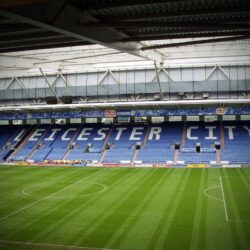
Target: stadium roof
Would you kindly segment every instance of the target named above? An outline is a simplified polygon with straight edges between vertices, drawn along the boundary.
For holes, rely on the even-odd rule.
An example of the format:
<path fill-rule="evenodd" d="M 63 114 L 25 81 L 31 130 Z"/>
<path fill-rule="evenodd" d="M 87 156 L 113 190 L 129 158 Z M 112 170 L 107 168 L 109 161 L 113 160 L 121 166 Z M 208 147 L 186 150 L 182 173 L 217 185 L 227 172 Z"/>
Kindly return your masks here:
<path fill-rule="evenodd" d="M 185 45 L 204 43 L 203 38 L 210 38 L 207 42 L 241 40 L 250 38 L 250 30 L 249 26 L 250 16 L 250 2 L 246 0 L 70 0 L 66 1 L 60 0 L 51 1 L 47 0 L 2 0 L 0 6 L 3 8 L 0 13 L 1 19 L 1 43 L 0 52 L 5 52 L 35 49 L 60 47 L 91 44 L 95 43 L 100 44 L 147 58 L 161 60 L 163 55 L 154 49 Z M 171 39 L 177 38 L 201 38 L 197 41 L 178 43 L 171 43 L 159 45 L 146 45 L 140 41 Z"/>
<path fill-rule="evenodd" d="M 234 62 L 249 63 L 250 39 L 250 0 L 69 0 L 65 1 L 61 0 L 1 0 L 0 5 L 0 69 L 3 73 L 0 77 L 4 75 L 6 70 L 14 70 L 17 75 L 33 68 L 53 69 L 78 70 L 91 69 L 93 65 L 107 62 L 111 63 L 148 60 L 164 63 L 168 66 L 179 65 L 183 63 L 194 65 L 200 63 L 230 63 Z M 83 66 L 88 64 L 88 68 Z"/>

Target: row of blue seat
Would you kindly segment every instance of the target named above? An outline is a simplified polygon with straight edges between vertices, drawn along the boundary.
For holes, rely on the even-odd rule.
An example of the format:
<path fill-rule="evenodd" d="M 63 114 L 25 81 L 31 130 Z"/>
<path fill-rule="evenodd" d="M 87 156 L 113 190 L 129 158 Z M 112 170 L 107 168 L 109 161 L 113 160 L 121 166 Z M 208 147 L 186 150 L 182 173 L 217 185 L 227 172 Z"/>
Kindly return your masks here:
<path fill-rule="evenodd" d="M 105 111 L 100 110 L 90 111 L 75 111 L 53 112 L 38 112 L 28 113 L 24 112 L 10 113 L 1 114 L 1 120 L 14 120 L 37 119 L 62 119 L 66 118 L 99 117 L 105 117 Z M 175 116 L 188 115 L 192 116 L 199 115 L 217 115 L 217 108 L 179 108 L 178 109 L 174 108 L 163 109 L 143 110 L 117 110 L 117 116 L 130 116 L 130 115 L 142 117 L 145 116 Z M 250 113 L 250 107 L 228 107 L 224 109 L 225 115 L 238 115 L 236 114 L 249 115 Z"/>

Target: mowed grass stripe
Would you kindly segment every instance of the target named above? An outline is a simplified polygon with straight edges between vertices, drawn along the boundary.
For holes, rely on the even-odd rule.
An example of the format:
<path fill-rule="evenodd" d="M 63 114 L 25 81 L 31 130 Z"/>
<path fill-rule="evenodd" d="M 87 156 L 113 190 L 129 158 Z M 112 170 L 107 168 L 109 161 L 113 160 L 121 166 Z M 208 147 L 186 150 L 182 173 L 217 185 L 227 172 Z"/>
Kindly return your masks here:
<path fill-rule="evenodd" d="M 193 223 L 192 230 L 190 245 L 190 249 L 198 250 L 201 249 L 205 249 L 206 245 L 205 247 L 206 242 L 203 240 L 203 241 L 199 241 L 199 239 L 203 237 L 203 239 L 206 234 L 206 230 L 204 230 L 203 224 L 201 224 L 202 218 L 205 226 L 207 222 L 206 219 L 206 213 L 204 213 L 204 209 L 203 205 L 207 197 L 206 198 L 203 194 L 204 189 L 205 185 L 205 181 L 207 181 L 208 172 L 207 169 L 200 169 L 201 173 L 200 177 L 201 181 L 200 182 L 199 187 L 197 186 L 198 193 L 196 201 L 196 206 L 194 203 L 193 206 L 195 206 Z"/>
<path fill-rule="evenodd" d="M 250 196 L 250 192 L 249 187 L 247 184 L 245 184 L 239 172 L 239 175 L 235 176 L 229 176 L 221 177 L 221 179 L 223 183 L 225 195 L 225 201 L 228 213 L 229 220 L 249 221 L 250 223 L 250 218 L 248 217 L 248 213 L 250 204 L 250 200 L 244 198 Z"/>
<path fill-rule="evenodd" d="M 103 195 L 103 193 L 98 194 L 86 197 L 70 199 L 66 199 L 64 202 L 60 202 L 60 205 L 56 205 L 56 209 L 54 209 L 47 214 L 39 218 L 39 221 L 52 220 L 53 222 L 52 224 L 46 227 L 46 225 L 42 227 L 40 231 L 33 239 L 33 240 L 41 242 L 45 239 L 52 240 L 60 240 L 60 235 L 58 239 L 54 239 L 50 237 L 56 229 L 59 234 L 60 234 L 60 229 L 65 227 L 70 231 L 65 238 L 64 229 L 61 233 L 65 240 L 64 244 L 68 243 L 69 244 L 73 241 L 68 239 L 79 232 L 77 230 L 81 229 L 81 225 L 80 221 L 83 220 L 83 216 L 86 211 L 95 201 L 97 199 Z M 105 182 L 110 184 L 105 192 L 108 192 L 112 187 L 121 182 L 122 178 L 126 178 L 129 172 L 124 171 L 109 171 L 108 176 L 102 176 L 101 181 Z M 98 179 L 94 181 L 99 181 Z M 30 230 L 32 228 L 32 224 L 31 226 Z M 67 211 L 67 213 L 64 212 Z"/>
<path fill-rule="evenodd" d="M 249 167 L 247 168 L 248 167 L 244 168 L 241 168 L 240 171 L 242 175 L 243 175 L 245 179 L 249 186 L 250 184 L 250 180 L 249 171 Z"/>
<path fill-rule="evenodd" d="M 1 194 L 2 194 L 2 190 L 3 188 L 3 195 L 1 197 L 0 211 L 1 217 L 13 211 L 26 205 L 34 200 L 30 197 L 25 197 L 21 192 L 22 188 L 26 186 L 27 184 L 29 185 L 33 183 L 37 183 L 39 177 L 38 177 L 36 172 L 30 172 L 26 169 L 25 168 L 23 174 L 19 174 L 19 178 L 14 181 L 6 179 L 2 182 L 8 183 L 4 186 L 0 186 Z M 51 173 L 45 170 L 47 174 L 42 176 L 45 176 L 46 180 L 51 178 L 55 178 L 56 177 L 61 175 L 59 173 L 57 176 L 56 172 L 51 171 Z M 10 168 L 8 171 L 12 171 Z M 38 172 L 40 173 L 40 171 L 38 168 Z M 5 190 L 9 190 L 6 193 Z M 10 184 L 13 183 L 15 184 Z"/>
<path fill-rule="evenodd" d="M 65 178 L 63 173 L 65 172 L 65 169 L 60 169 L 57 171 L 52 169 L 32 168 L 32 171 L 28 170 L 27 167 L 21 167 L 23 168 L 23 172 L 18 174 L 18 178 L 15 178 L 14 182 L 12 179 L 4 178 L 4 180 L 0 180 L 1 182 L 0 188 L 1 192 L 1 197 L 2 203 L 0 204 L 0 214 L 3 214 L 3 211 L 1 209 L 6 209 L 7 207 L 8 213 L 12 206 L 12 204 L 15 209 L 18 205 L 17 202 L 20 201 L 20 206 L 22 206 L 24 201 L 24 200 L 28 199 L 28 203 L 32 197 L 26 197 L 22 194 L 22 190 L 25 186 L 35 184 L 41 181 L 42 180 L 45 182 L 55 181 L 59 181 L 63 178 Z M 8 172 L 14 170 L 12 169 L 10 167 Z"/>
<path fill-rule="evenodd" d="M 242 179 L 241 180 L 240 184 L 241 182 L 244 186 L 245 191 L 247 192 L 250 197 L 250 182 L 247 178 L 243 171 L 240 171 L 240 169 L 237 169 L 238 171 L 237 170 L 238 178 Z"/>
<path fill-rule="evenodd" d="M 16 209 L 16 210 L 11 212 L 6 215 L 1 217 L 0 219 L 0 223 L 18 214 L 19 214 L 27 209 L 28 209 L 42 202 L 47 199 L 51 196 L 56 194 L 66 189 L 75 184 L 75 182 L 74 182 L 69 185 L 68 185 L 63 188 L 58 190 L 53 193 L 41 198 L 34 201 L 30 202 L 24 206 L 23 206 L 20 208 Z M 92 175 L 98 174 L 99 172 L 99 171 L 103 171 L 106 169 L 102 169 L 102 170 L 97 171 L 93 171 Z M 67 180 L 71 179 L 76 176 L 74 175 L 72 176 L 67 178 Z M 78 179 L 77 182 L 82 180 L 84 178 L 89 177 L 85 175 L 86 176 L 82 177 L 79 181 Z"/>
<path fill-rule="evenodd" d="M 140 171 L 140 173 L 132 177 L 129 181 L 129 183 L 126 183 L 126 187 L 124 195 L 121 195 L 119 199 L 116 200 L 116 202 L 112 203 L 109 207 L 104 213 L 97 217 L 95 221 L 85 230 L 81 241 L 81 245 L 93 246 L 95 247 L 104 246 L 110 238 L 114 234 L 121 224 L 125 221 L 127 217 L 127 213 L 133 208 L 141 197 L 142 194 L 147 187 L 146 184 L 150 183 L 150 179 L 154 176 L 155 172 L 157 172 L 157 169 L 150 171 Z M 94 240 L 97 235 L 98 239 L 98 243 Z M 105 234 L 102 232 L 105 227 Z M 132 178 L 135 181 L 131 182 Z"/>
<path fill-rule="evenodd" d="M 96 222 L 98 222 L 101 217 L 109 211 L 113 207 L 114 207 L 115 202 L 125 195 L 126 195 L 127 191 L 127 186 L 131 185 L 135 187 L 137 183 L 143 173 L 140 169 L 129 169 L 127 170 L 131 173 L 126 177 L 128 178 L 122 178 L 120 183 L 119 183 L 115 186 L 113 188 L 109 188 L 101 197 L 83 211 L 83 217 L 85 211 L 88 215 L 88 213 L 93 216 L 85 217 L 85 223 L 83 223 L 82 228 L 72 239 L 75 246 L 75 244 L 80 245 L 82 239 L 86 234 L 91 226 Z M 126 187 L 125 189 L 119 187 Z M 134 174 L 132 173 L 136 171 Z"/>
<path fill-rule="evenodd" d="M 66 171 L 66 169 L 58 169 L 57 171 L 52 169 L 46 168 L 44 169 L 40 168 L 34 169 L 36 168 L 32 168 L 32 170 L 27 170 L 29 169 L 23 167 L 23 172 L 18 174 L 14 179 L 8 178 L 0 179 L 1 182 L 0 187 L 4 186 L 4 188 L 8 188 L 7 190 L 11 191 L 11 192 L 17 187 L 18 187 L 20 192 L 23 186 L 24 188 L 27 184 L 30 185 L 30 184 L 40 182 L 41 180 L 45 182 L 50 181 L 51 177 L 54 181 L 57 181 L 61 179 L 59 178 L 65 178 L 64 174 L 62 173 Z M 10 169 L 9 167 L 8 172 L 12 171 L 11 167 Z M 3 190 L 3 195 L 5 191 L 6 190 Z M 24 198 L 23 195 L 22 198 Z M 2 189 L 1 192 L 2 194 Z"/>
<path fill-rule="evenodd" d="M 24 239 L 27 241 L 38 241 L 47 243 L 49 239 L 49 241 L 54 240 L 58 241 L 52 241 L 57 243 L 61 240 L 65 241 L 64 244 L 66 244 L 69 237 L 71 237 L 71 233 L 76 234 L 80 227 L 74 224 L 74 216 L 77 216 L 79 211 L 79 210 L 83 210 L 83 206 L 87 206 L 88 202 L 91 198 L 94 200 L 96 199 L 94 194 L 94 196 L 85 198 L 65 199 L 66 200 L 60 199 L 56 200 L 56 199 L 47 200 L 47 202 L 43 202 L 44 206 L 42 207 L 36 207 L 30 211 L 26 211 L 29 213 L 25 217 L 29 216 L 29 220 L 26 220 L 22 225 L 22 221 L 20 222 L 20 226 L 12 231 L 12 228 L 10 228 L 10 233 L 4 238 L 13 239 L 17 238 L 20 240 Z M 112 174 L 120 174 L 118 173 L 124 169 L 120 169 L 120 171 L 112 171 L 112 172 L 108 170 L 100 174 L 93 177 L 92 178 L 104 180 L 112 177 L 118 179 Z M 58 239 L 53 239 L 54 234 L 53 232 L 57 231 L 56 237 L 61 229 L 62 227 L 62 235 L 59 235 Z M 65 228 L 70 229 L 69 225 L 67 223 L 71 224 L 71 228 L 74 229 L 69 231 L 65 235 Z M 125 178 L 126 175 L 120 175 Z M 82 171 L 86 171 L 83 168 Z M 75 211 L 76 208 L 78 211 Z"/>
<path fill-rule="evenodd" d="M 116 201 L 120 199 L 120 197 L 126 194 L 126 191 L 117 191 L 117 187 L 126 186 L 130 182 L 136 185 L 137 178 L 136 177 L 137 173 L 141 171 L 138 169 L 126 169 L 126 175 L 119 173 L 120 175 L 117 180 L 112 180 L 116 183 L 111 182 L 109 183 L 104 182 L 109 188 L 105 192 L 98 196 L 98 199 L 92 199 L 91 202 L 86 204 L 84 203 L 82 208 L 79 213 L 75 215 L 76 219 L 78 218 L 82 218 L 82 223 L 80 226 L 79 231 L 70 238 L 70 242 L 72 241 L 74 245 L 80 245 L 82 239 L 86 233 L 89 227 L 94 223 L 99 220 L 98 218 L 103 216 L 106 212 L 110 210 L 110 206 L 112 206 Z M 67 223 L 70 224 L 70 222 Z"/>
<path fill-rule="evenodd" d="M 199 249 L 197 250 L 203 249 L 207 249 L 207 245 L 206 238 L 208 234 L 209 234 L 207 225 L 209 222 L 207 215 L 208 213 L 208 207 L 207 205 L 208 201 L 207 197 L 204 196 L 206 195 L 201 195 L 202 199 L 201 205 L 200 210 L 201 208 L 201 214 L 198 224 L 199 222 L 199 225 L 196 232 L 198 236 L 197 238 L 196 236 L 197 243 L 193 242 L 195 241 L 194 236 L 193 236 L 191 248 L 194 247 L 194 249 Z M 209 181 L 209 169 L 206 169 L 204 174 L 202 182 L 203 182 L 203 190 L 208 187 Z"/>
<path fill-rule="evenodd" d="M 133 228 L 137 226 L 137 223 L 140 218 L 144 217 L 144 214 L 151 202 L 153 201 L 154 197 L 157 197 L 159 189 L 160 189 L 164 182 L 166 182 L 171 175 L 173 171 L 173 169 L 166 170 L 162 171 L 162 169 L 155 173 L 158 175 L 156 180 L 152 176 L 151 178 L 152 182 L 148 184 L 149 188 L 144 191 L 144 192 L 138 200 L 138 204 L 135 205 L 131 211 L 128 211 L 127 218 L 120 226 L 117 230 L 113 235 L 110 240 L 106 243 L 105 247 L 117 249 L 123 244 L 124 240 L 126 246 L 126 238 L 127 236 Z"/>
<path fill-rule="evenodd" d="M 192 229 L 194 221 L 195 213 L 195 209 L 199 194 L 199 187 L 201 182 L 200 173 L 200 169 L 190 169 L 189 175 L 185 184 L 183 182 L 183 189 L 178 200 L 177 206 L 174 210 L 173 216 L 171 222 L 168 221 L 169 226 L 169 230 L 167 230 L 166 238 L 163 245 L 163 249 L 189 249 L 190 247 L 192 233 Z M 182 242 L 175 240 L 176 235 L 182 239 Z"/>
<path fill-rule="evenodd" d="M 122 241 L 118 249 L 147 249 L 148 245 L 149 245 L 152 238 L 158 230 L 158 226 L 162 221 L 164 225 L 166 221 L 163 221 L 161 216 L 165 209 L 168 202 L 174 193 L 175 191 L 176 181 L 182 176 L 180 176 L 182 172 L 175 169 L 167 170 L 163 169 L 161 170 L 166 172 L 171 171 L 171 176 L 166 176 L 165 174 L 165 178 L 162 182 L 161 185 L 158 189 L 155 194 L 151 199 L 146 205 L 141 215 L 138 214 L 138 218 L 136 218 L 136 222 L 133 226 L 131 223 L 131 227 L 125 238 Z M 162 171 L 159 175 L 164 173 Z M 154 250 L 155 246 L 152 246 Z"/>
<path fill-rule="evenodd" d="M 22 195 L 21 194 L 21 190 L 23 186 L 23 183 L 20 183 L 20 195 L 17 196 L 16 199 L 13 200 L 13 196 L 11 196 L 12 198 L 12 200 L 6 199 L 8 200 L 3 200 L 4 204 L 1 210 L 1 212 L 0 223 L 5 220 L 12 216 L 16 213 L 18 213 L 42 201 L 48 197 L 44 198 L 46 197 L 36 199 Z M 75 171 L 74 174 L 66 177 L 63 175 L 65 177 L 61 177 L 60 174 L 56 175 L 53 174 L 53 177 L 56 177 L 56 179 L 53 178 L 54 181 L 60 181 L 63 179 L 70 180 L 75 177 L 78 177 L 79 175 L 78 171 L 76 176 Z M 38 182 L 41 180 L 39 179 L 36 181 Z M 89 171 L 93 171 L 93 170 L 86 170 Z M 93 174 L 94 172 L 98 170 L 94 170 L 94 171 Z M 27 182 L 25 182 L 26 184 L 27 186 Z M 87 176 L 87 171 L 86 174 Z"/>
<path fill-rule="evenodd" d="M 151 238 L 149 239 L 147 248 L 148 250 L 155 249 L 162 249 L 163 244 L 166 237 L 165 233 L 167 232 L 168 228 L 168 223 L 170 223 L 173 217 L 173 213 L 175 208 L 177 207 L 177 203 L 180 196 L 180 194 L 183 190 L 183 183 L 185 183 L 189 174 L 189 171 L 181 169 L 179 171 L 175 170 L 174 174 L 176 175 L 172 177 L 173 179 L 169 181 L 168 186 L 172 185 L 172 193 L 169 195 L 167 200 L 164 200 L 165 204 L 165 207 L 160 211 L 159 211 L 161 216 L 160 216 L 158 220 L 157 219 L 158 224 L 155 229 L 155 230 L 152 234 Z"/>
<path fill-rule="evenodd" d="M 234 198 L 240 193 L 234 190 L 233 186 L 235 185 L 236 181 L 234 177 L 233 176 L 230 180 L 230 177 L 225 177 L 227 178 L 222 178 L 224 187 L 226 205 L 229 212 L 229 219 L 228 223 L 229 223 L 232 235 L 232 237 L 235 241 L 234 246 L 238 248 L 239 249 L 250 249 L 250 242 L 249 235 L 247 229 L 245 232 L 245 228 L 249 228 L 249 225 L 245 225 L 246 220 L 241 213 L 240 205 L 240 201 Z M 239 185 L 244 186 L 240 183 L 242 182 L 237 181 L 237 185 Z M 249 222 L 250 224 L 250 219 Z"/>
<path fill-rule="evenodd" d="M 246 189 L 249 190 L 249 187 L 246 187 L 243 182 L 239 181 L 241 179 L 239 178 L 223 178 L 226 180 L 224 181 L 226 188 L 227 205 L 230 209 L 231 207 L 232 214 L 230 218 L 229 216 L 229 222 L 232 227 L 230 228 L 235 228 L 236 226 L 236 229 L 234 229 L 238 235 L 242 249 L 250 249 L 250 242 L 249 233 L 248 233 L 250 228 L 249 203 L 249 192 L 246 192 Z M 237 189 L 235 189 L 236 184 L 237 182 Z M 234 179 L 238 179 L 237 181 Z"/>
<path fill-rule="evenodd" d="M 210 195 L 222 200 L 215 200 L 211 198 L 207 198 L 207 214 L 206 212 L 207 222 L 206 226 L 207 228 L 205 237 L 206 239 L 206 249 L 217 250 L 224 249 L 231 250 L 235 249 L 233 244 L 232 233 L 228 223 L 225 218 L 225 211 L 223 202 L 222 197 L 222 191 L 220 181 L 220 176 L 224 176 L 223 175 L 222 169 L 215 169 L 212 171 L 209 170 L 209 180 L 208 187 L 216 187 Z"/>
<path fill-rule="evenodd" d="M 106 170 L 84 181 L 98 182 L 108 186 L 105 192 L 84 197 L 62 199 L 50 198 L 0 223 L 0 239 L 23 242 L 48 243 L 69 246 L 96 247 L 100 248 L 113 247 L 126 250 L 163 249 L 170 250 L 174 249 L 237 250 L 249 249 L 250 223 L 230 221 L 226 223 L 223 202 L 204 196 L 203 189 L 216 186 L 208 192 L 213 197 L 221 197 L 221 187 L 215 188 L 220 182 L 219 176 L 222 176 L 226 200 L 228 208 L 231 212 L 231 217 L 238 219 L 250 215 L 250 208 L 243 211 L 243 202 L 248 208 L 249 190 L 250 169 L 180 169 L 106 168 Z M 5 183 L 0 184 L 0 198 L 1 190 L 5 193 L 4 187 L 13 188 L 9 195 L 4 195 L 4 200 L 9 201 L 16 198 L 32 202 L 40 199 L 21 195 L 14 188 L 20 186 L 24 183 L 29 186 L 39 182 L 48 183 L 49 189 L 42 184 L 41 188 L 27 189 L 28 193 L 40 195 L 54 191 L 60 187 L 56 180 L 55 187 L 51 182 L 58 179 L 62 187 L 76 182 L 70 189 L 58 193 L 59 196 L 82 194 L 87 191 L 96 190 L 96 187 L 86 189 L 84 182 L 79 181 L 84 174 L 89 175 L 102 169 L 98 168 L 36 168 L 18 167 L 18 170 L 0 169 L 4 174 L 0 177 Z M 14 249 L 37 249 L 37 247 L 25 247 L 17 245 Z M 2 246 L 0 243 L 0 249 L 13 249 L 10 245 Z M 66 177 L 74 176 L 70 181 Z M 8 176 L 12 176 L 7 183 Z M 231 203 L 233 198 L 235 206 Z M 33 170 L 35 174 L 31 174 Z"/>
<path fill-rule="evenodd" d="M 59 203 L 64 201 L 62 200 L 57 201 L 49 198 L 49 194 L 43 198 L 34 200 L 35 199 L 31 200 L 30 207 L 22 211 L 22 219 L 17 221 L 13 218 L 9 218 L 9 219 L 6 223 L 2 222 L 3 226 L 5 226 L 5 235 L 0 237 L 4 237 L 6 239 L 11 239 L 14 235 L 19 241 L 24 235 L 22 232 L 30 226 L 31 227 L 37 223 L 41 222 L 41 217 L 45 216 L 46 214 L 58 209 Z M 77 171 L 77 175 L 70 176 L 70 178 L 66 172 L 63 179 L 66 181 L 71 180 L 70 186 L 67 181 L 65 187 L 69 187 L 79 181 L 94 175 L 100 174 L 108 170 L 104 169 L 91 169 L 88 168 Z M 34 232 L 31 234 L 27 234 L 27 239 L 32 236 Z M 11 226 L 15 223 L 16 227 Z M 48 220 L 45 220 L 45 225 Z M 40 231 L 38 227 L 38 231 Z"/>

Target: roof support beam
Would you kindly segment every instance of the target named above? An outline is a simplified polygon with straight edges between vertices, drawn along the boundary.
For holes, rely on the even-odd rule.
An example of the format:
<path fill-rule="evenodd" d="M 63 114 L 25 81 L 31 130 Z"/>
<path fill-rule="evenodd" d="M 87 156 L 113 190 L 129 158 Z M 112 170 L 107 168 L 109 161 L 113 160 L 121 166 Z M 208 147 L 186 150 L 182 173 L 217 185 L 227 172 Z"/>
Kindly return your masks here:
<path fill-rule="evenodd" d="M 36 41 L 48 39 L 52 39 L 64 36 L 62 35 L 57 33 L 51 32 L 42 31 L 40 32 L 31 33 L 25 34 L 26 33 L 20 35 L 20 34 L 9 36 L 7 36 L 1 37 L 0 43 L 9 42 L 15 42 L 28 41 L 33 42 L 31 41 Z"/>
<path fill-rule="evenodd" d="M 20 51 L 36 50 L 54 48 L 68 47 L 77 46 L 88 45 L 91 43 L 80 41 L 72 41 L 70 42 L 58 43 L 54 43 L 40 44 L 36 45 L 35 43 L 31 45 L 16 47 L 1 48 L 1 45 L 0 48 L 0 53 L 4 53 Z"/>
<path fill-rule="evenodd" d="M 1 38 L 4 37 L 10 37 L 14 36 L 13 37 L 22 35 L 37 34 L 35 33 L 46 32 L 43 29 L 39 28 L 31 28 L 27 30 L 13 31 L 3 33 L 5 32 L 0 32 L 0 36 Z"/>
<path fill-rule="evenodd" d="M 144 47 L 140 50 L 148 50 L 155 49 L 168 48 L 173 47 L 186 46 L 191 45 L 204 44 L 220 42 L 231 41 L 241 40 L 250 39 L 250 35 L 246 35 L 242 36 L 237 36 L 222 38 L 209 39 L 203 40 L 191 41 L 187 42 L 175 43 L 159 45 L 147 46 Z"/>
<path fill-rule="evenodd" d="M 117 78 L 111 70 L 108 70 L 110 75 L 115 79 L 118 84 L 121 84 L 120 79 Z"/>
<path fill-rule="evenodd" d="M 77 42 L 79 41 L 73 38 L 69 37 L 68 37 L 65 35 L 60 35 L 59 33 L 59 35 L 44 39 L 35 39 L 34 41 L 24 40 L 22 42 L 22 38 L 20 41 L 0 41 L 0 48 L 8 48 L 23 47 L 35 44 L 35 45 L 60 44 L 73 42 L 71 43 Z"/>
<path fill-rule="evenodd" d="M 173 28 L 167 27 L 163 28 L 141 28 L 139 33 L 138 34 L 138 29 L 134 28 L 125 29 L 125 31 L 129 33 L 131 37 L 132 36 L 145 36 L 170 35 L 175 35 L 187 33 L 208 32 L 234 32 L 231 28 L 227 27 L 228 28 L 225 27 L 222 29 L 205 28 L 191 27 L 183 27 L 177 28 L 171 27 Z M 237 31 L 249 31 L 249 27 L 248 29 L 243 28 L 245 29 L 237 29 Z"/>
<path fill-rule="evenodd" d="M 230 80 L 229 76 L 228 76 L 222 67 L 218 65 L 214 66 L 214 67 L 208 75 L 205 80 L 209 80 L 209 79 L 213 74 L 216 70 L 220 70 L 222 73 L 227 79 L 228 80 Z"/>
<path fill-rule="evenodd" d="M 6 55 L 1 55 L 0 53 L 0 66 L 2 66 L 12 68 L 20 68 L 18 67 L 25 68 L 30 68 L 34 67 L 34 63 L 37 62 L 41 62 L 45 61 L 42 59 L 38 59 L 18 56 Z"/>
<path fill-rule="evenodd" d="M 34 38 L 30 38 L 24 39 L 20 38 L 15 40 L 12 40 L 12 38 L 8 40 L 0 40 L 0 46 L 8 45 L 7 46 L 7 47 L 11 46 L 13 44 L 18 47 L 20 44 L 20 48 L 21 47 L 31 44 L 35 43 L 38 44 L 42 44 L 40 45 L 46 44 L 51 42 L 56 41 L 56 43 L 62 39 L 66 38 L 66 42 L 68 42 L 68 37 L 65 36 L 65 35 L 55 34 L 57 35 L 46 36 L 46 35 Z"/>
<path fill-rule="evenodd" d="M 65 6 L 61 13 L 56 19 L 53 24 L 48 24 L 48 20 L 51 20 L 62 4 L 60 1 L 48 1 L 42 5 L 36 6 L 28 6 L 11 9 L 11 11 L 1 10 L 0 15 L 8 18 L 12 18 L 24 23 L 51 31 L 66 35 L 70 37 L 75 38 L 81 41 L 100 44 L 114 49 L 147 59 L 154 60 L 158 62 L 162 62 L 165 56 L 161 53 L 153 50 L 149 52 L 139 50 L 145 45 L 135 42 L 125 43 L 120 42 L 114 42 L 126 37 L 126 35 L 114 29 L 106 28 L 100 28 L 90 29 L 83 25 L 87 22 L 99 21 L 92 16 L 85 13 L 83 14 L 77 9 L 69 5 Z"/>
<path fill-rule="evenodd" d="M 249 29 L 249 24 L 241 23 L 235 23 L 231 24 L 231 23 L 210 22 L 205 22 L 207 23 L 196 21 L 198 22 L 163 22 L 155 21 L 134 22 L 128 21 L 126 22 L 91 22 L 84 24 L 88 27 L 115 27 L 119 28 L 140 27 L 145 28 L 151 27 L 176 28 L 210 28 L 215 30 L 218 29 L 230 28 L 233 29 Z"/>
<path fill-rule="evenodd" d="M 84 4 L 83 3 L 83 7 L 85 11 L 98 10 L 100 10 L 112 8 L 118 8 L 130 6 L 146 5 L 150 5 L 160 3 L 164 3 L 179 2 L 183 2 L 188 0 L 147 0 L 146 2 L 139 0 L 121 0 L 119 1 L 112 1 L 105 3 L 106 4 L 100 3 L 98 5 L 98 2 L 92 1 L 94 3 Z"/>
<path fill-rule="evenodd" d="M 221 36 L 229 36 L 246 35 L 250 35 L 250 30 L 248 31 L 244 30 L 246 31 L 232 31 L 226 32 L 228 31 L 209 32 L 197 34 L 198 33 L 185 33 L 185 31 L 182 32 L 185 34 L 172 34 L 154 35 L 134 36 L 130 36 L 132 37 L 122 39 L 123 42 L 134 41 L 143 41 L 156 40 L 175 39 L 194 38 L 210 37 Z"/>
<path fill-rule="evenodd" d="M 39 3 L 43 1 L 46 1 L 44 0 L 11 0 L 13 1 L 5 0 L 1 0 L 0 5 L 1 8 L 7 7 L 11 7 L 19 5 L 25 5 L 32 4 L 36 3 L 35 4 Z"/>
<path fill-rule="evenodd" d="M 109 108 L 116 108 L 114 109 L 123 108 L 131 108 L 131 106 L 136 107 L 145 108 L 147 107 L 152 108 L 153 105 L 157 105 L 162 108 L 171 106 L 169 107 L 177 106 L 183 107 L 191 105 L 217 105 L 230 104 L 228 105 L 239 104 L 241 105 L 246 104 L 250 105 L 250 99 L 246 98 L 239 99 L 224 99 L 222 100 L 218 99 L 196 100 L 176 100 L 168 101 L 170 100 L 162 101 L 145 101 L 143 102 L 139 101 L 117 102 L 103 103 L 105 102 L 93 103 L 66 104 L 44 105 L 45 104 L 39 105 L 30 105 L 24 106 L 24 105 L 17 107 L 0 107 L 0 112 L 13 111 L 25 111 L 50 110 L 57 111 L 68 109 L 67 110 L 80 108 L 89 110 L 93 109 L 102 108 L 106 109 Z"/>
<path fill-rule="evenodd" d="M 59 74 L 59 75 L 63 80 L 65 82 L 66 86 L 72 86 L 72 84 L 66 79 L 68 78 L 65 78 L 63 74 Z"/>
<path fill-rule="evenodd" d="M 42 69 L 43 68 L 39 68 L 39 69 L 45 80 L 48 85 L 56 98 L 59 103 L 60 103 L 60 100 L 56 92 L 48 80 Z"/>
<path fill-rule="evenodd" d="M 11 78 L 11 79 L 5 88 L 6 90 L 10 89 L 10 88 L 13 84 L 15 81 L 16 81 L 23 90 L 25 87 L 21 81 L 16 77 L 15 77 Z"/>
<path fill-rule="evenodd" d="M 121 84 L 121 83 L 120 79 L 117 78 L 111 70 L 107 70 L 98 81 L 97 85 L 101 85 L 103 83 L 104 79 L 110 75 L 112 76 L 117 83 L 117 84 Z"/>
<path fill-rule="evenodd" d="M 168 9 L 163 10 L 159 13 L 149 13 L 137 14 L 133 16 L 129 15 L 123 15 L 111 16 L 109 20 L 114 20 L 112 21 L 121 20 L 119 21 L 126 20 L 135 20 L 146 19 L 157 18 L 174 17 L 196 15 L 213 15 L 227 13 L 233 13 L 249 11 L 250 9 L 250 3 L 246 1 L 245 4 L 240 6 L 240 2 L 239 1 L 239 6 L 235 6 L 225 5 L 223 7 L 215 9 L 213 5 L 211 8 L 201 9 L 200 7 L 199 10 L 179 11 L 175 11 L 171 12 L 170 13 Z"/>
<path fill-rule="evenodd" d="M 24 89 L 25 87 L 21 81 L 16 77 L 15 78 L 15 79 L 19 85 L 20 87 Z"/>
<path fill-rule="evenodd" d="M 94 57 L 94 58 L 103 56 L 116 54 L 120 54 L 123 52 L 108 52 L 110 53 L 105 53 L 93 55 L 85 56 L 71 57 L 73 56 L 68 57 L 64 57 L 59 59 L 54 60 L 50 60 L 42 62 L 35 63 L 35 65 L 48 64 L 57 62 L 61 62 L 74 60 L 79 59 L 91 58 Z"/>
<path fill-rule="evenodd" d="M 161 84 L 159 76 L 159 74 L 156 63 L 154 60 L 154 65 L 156 74 L 156 78 L 159 86 L 160 97 L 161 101 L 163 99 L 163 95 L 162 91 Z"/>

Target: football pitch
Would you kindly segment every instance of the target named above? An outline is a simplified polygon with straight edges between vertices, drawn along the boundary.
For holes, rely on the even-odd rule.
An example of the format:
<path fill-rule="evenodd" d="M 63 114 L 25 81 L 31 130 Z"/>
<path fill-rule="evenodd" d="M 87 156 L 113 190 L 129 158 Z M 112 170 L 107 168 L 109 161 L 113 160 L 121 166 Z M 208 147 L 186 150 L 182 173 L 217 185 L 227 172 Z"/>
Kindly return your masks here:
<path fill-rule="evenodd" d="M 171 250 L 192 249 L 197 250 L 206 249 L 213 250 L 250 249 L 250 168 L 226 169 L 190 169 L 132 168 L 44 167 L 9 167 L 1 166 L 0 171 L 0 249 L 90 249 L 113 249 L 142 250 L 164 249 Z"/>

